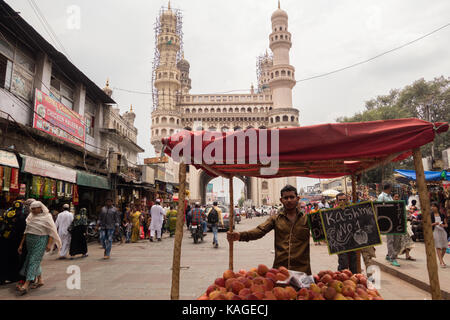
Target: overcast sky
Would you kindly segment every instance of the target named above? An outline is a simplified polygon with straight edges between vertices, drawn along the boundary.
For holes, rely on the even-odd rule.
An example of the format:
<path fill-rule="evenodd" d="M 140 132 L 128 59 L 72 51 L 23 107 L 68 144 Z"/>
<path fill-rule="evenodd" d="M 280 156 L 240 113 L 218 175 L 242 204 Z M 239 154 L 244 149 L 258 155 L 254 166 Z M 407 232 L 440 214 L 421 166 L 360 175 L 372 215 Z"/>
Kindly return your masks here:
<path fill-rule="evenodd" d="M 289 15 L 289 30 L 292 34 L 291 64 L 295 67 L 297 80 L 334 70 L 366 59 L 415 39 L 450 22 L 450 0 L 311 0 L 307 1 L 281 0 L 281 6 Z M 68 53 L 73 63 L 103 89 L 107 77 L 110 77 L 110 86 L 149 93 L 154 51 L 154 24 L 161 6 L 167 6 L 167 1 L 71 0 L 35 0 L 37 4 Z M 252 83 L 256 84 L 256 57 L 268 48 L 268 37 L 271 31 L 271 14 L 277 7 L 277 0 L 179 0 L 171 2 L 172 8 L 182 9 L 185 57 L 191 64 L 192 93 L 211 93 L 250 88 Z M 293 91 L 294 107 L 300 110 L 300 126 L 333 122 L 340 116 L 349 116 L 364 109 L 364 102 L 379 95 L 388 93 L 390 89 L 403 87 L 420 78 L 430 80 L 441 75 L 449 76 L 450 64 L 450 26 L 418 42 L 363 65 L 326 77 L 298 83 Z M 112 96 L 124 113 L 132 103 L 137 116 L 135 124 L 139 131 L 137 143 L 147 151 L 140 158 L 154 156 L 154 151 L 150 143 L 151 95 L 134 94 L 115 90 Z M 48 35 L 34 13 L 28 0 L 6 0 L 16 11 L 58 49 L 63 51 Z M 80 11 L 80 29 L 68 28 L 68 23 L 75 21 L 69 11 L 74 4 Z M 316 180 L 301 178 L 298 185 L 305 186 Z"/>

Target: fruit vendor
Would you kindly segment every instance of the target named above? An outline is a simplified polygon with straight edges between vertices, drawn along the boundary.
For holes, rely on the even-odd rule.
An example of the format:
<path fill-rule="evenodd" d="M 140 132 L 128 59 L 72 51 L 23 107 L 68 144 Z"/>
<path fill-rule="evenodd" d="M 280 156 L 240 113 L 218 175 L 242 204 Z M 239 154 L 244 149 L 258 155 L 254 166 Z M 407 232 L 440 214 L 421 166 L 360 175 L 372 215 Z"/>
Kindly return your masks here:
<path fill-rule="evenodd" d="M 228 232 L 227 237 L 229 241 L 247 241 L 256 240 L 262 237 L 272 230 L 275 230 L 275 259 L 273 264 L 273 268 L 278 268 L 282 266 L 290 270 L 304 272 L 311 276 L 310 257 L 310 232 L 307 221 L 307 216 L 298 209 L 299 197 L 296 188 L 290 185 L 286 185 L 281 191 L 281 196 L 280 200 L 283 206 L 279 213 L 270 217 L 263 223 L 251 230 L 242 232 Z"/>

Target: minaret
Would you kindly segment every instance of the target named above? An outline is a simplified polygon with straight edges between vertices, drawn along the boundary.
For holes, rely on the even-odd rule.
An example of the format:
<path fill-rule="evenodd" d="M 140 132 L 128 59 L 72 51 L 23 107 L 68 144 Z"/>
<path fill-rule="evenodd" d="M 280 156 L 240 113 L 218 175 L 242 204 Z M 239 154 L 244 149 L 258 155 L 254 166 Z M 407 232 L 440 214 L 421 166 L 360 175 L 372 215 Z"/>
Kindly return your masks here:
<path fill-rule="evenodd" d="M 177 66 L 180 71 L 181 75 L 181 90 L 183 95 L 188 95 L 191 88 L 191 80 L 189 77 L 190 66 L 189 62 L 185 59 L 183 51 L 182 58 L 178 63 Z"/>
<path fill-rule="evenodd" d="M 161 151 L 162 144 L 161 139 L 169 136 L 181 127 L 181 115 L 177 107 L 177 96 L 181 90 L 180 71 L 177 67 L 177 54 L 180 49 L 180 37 L 177 31 L 177 16 L 171 8 L 169 2 L 167 10 L 163 10 L 161 16 L 159 17 L 160 25 L 156 35 L 157 39 L 157 49 L 159 52 L 159 65 L 156 70 L 156 77 L 154 83 L 158 96 L 158 104 L 152 113 L 152 129 L 151 142 L 154 147 L 157 154 Z"/>
<path fill-rule="evenodd" d="M 270 74 L 269 85 L 272 92 L 273 108 L 270 113 L 271 120 L 269 124 L 272 128 L 277 127 L 281 128 L 298 126 L 298 110 L 293 108 L 292 97 L 292 90 L 296 83 L 295 78 L 295 68 L 290 63 L 289 53 L 292 46 L 291 38 L 291 34 L 288 30 L 288 16 L 286 12 L 280 8 L 280 2 L 278 2 L 278 9 L 273 13 L 271 18 L 272 26 L 272 32 L 269 37 L 270 43 L 270 48 L 273 53 L 273 63 L 270 69 Z"/>
<path fill-rule="evenodd" d="M 273 61 L 266 50 L 265 54 L 262 56 L 260 68 L 261 68 L 261 73 L 260 82 L 258 85 L 259 90 L 263 93 L 268 94 L 270 94 L 271 90 L 269 85 L 271 68 L 273 67 Z"/>

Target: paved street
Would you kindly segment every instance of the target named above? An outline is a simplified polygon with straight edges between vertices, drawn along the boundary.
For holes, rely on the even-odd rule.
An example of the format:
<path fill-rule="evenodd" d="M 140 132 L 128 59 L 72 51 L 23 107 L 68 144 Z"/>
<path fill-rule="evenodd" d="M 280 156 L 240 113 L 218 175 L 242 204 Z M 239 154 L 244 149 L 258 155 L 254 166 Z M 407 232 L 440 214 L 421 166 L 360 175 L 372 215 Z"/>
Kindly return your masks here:
<path fill-rule="evenodd" d="M 0 299 L 105 299 L 170 299 L 171 275 L 173 248 L 173 238 L 169 238 L 165 235 L 164 241 L 151 243 L 148 240 L 133 244 L 114 244 L 110 261 L 103 261 L 103 251 L 96 242 L 89 246 L 89 257 L 81 259 L 58 261 L 55 255 L 46 255 L 42 265 L 45 285 L 39 289 L 31 290 L 29 294 L 22 297 L 15 296 L 14 285 L 0 286 Z M 228 245 L 224 232 L 219 233 L 219 249 L 212 248 L 212 233 L 208 233 L 205 243 L 195 245 L 187 232 L 185 232 L 182 246 L 180 294 L 180 299 L 194 299 L 201 295 L 208 286 L 228 268 Z M 235 269 L 249 269 L 261 263 L 271 266 L 273 259 L 273 232 L 260 240 L 248 243 L 240 242 L 235 244 Z M 431 299 L 428 293 L 386 273 L 382 273 L 380 292 L 384 298 L 400 300 L 409 299 Z M 337 266 L 337 256 L 329 256 L 325 245 L 317 246 L 311 244 L 312 273 L 325 269 L 335 270 Z M 65 272 L 70 265 L 78 265 L 81 270 L 81 290 L 69 290 L 66 286 L 66 280 L 70 275 Z M 237 226 L 237 230 L 245 230 L 255 226 L 266 219 L 265 217 L 242 220 Z"/>

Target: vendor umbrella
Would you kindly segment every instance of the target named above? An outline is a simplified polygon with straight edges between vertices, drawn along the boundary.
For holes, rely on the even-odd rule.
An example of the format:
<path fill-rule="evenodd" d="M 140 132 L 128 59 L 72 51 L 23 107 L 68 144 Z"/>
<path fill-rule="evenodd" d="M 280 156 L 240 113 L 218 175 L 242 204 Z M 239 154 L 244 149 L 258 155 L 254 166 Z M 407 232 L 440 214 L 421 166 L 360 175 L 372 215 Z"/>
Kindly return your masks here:
<path fill-rule="evenodd" d="M 336 197 L 336 195 L 340 193 L 340 192 L 333 189 L 329 189 L 322 192 L 323 197 L 324 196 L 332 197 Z"/>
<path fill-rule="evenodd" d="M 183 196 L 186 179 L 185 169 L 187 164 L 192 164 L 195 168 L 204 170 L 213 177 L 220 176 L 229 178 L 231 184 L 233 176 L 261 177 L 265 179 L 292 176 L 299 176 L 319 178 L 331 178 L 352 175 L 353 195 L 356 200 L 356 175 L 389 162 L 402 160 L 413 155 L 417 176 L 420 198 L 424 208 L 423 216 L 424 236 L 426 240 L 427 262 L 431 289 L 432 299 L 442 299 L 439 283 L 432 231 L 428 196 L 426 188 L 420 147 L 433 141 L 436 134 L 446 132 L 449 127 L 447 123 L 432 123 L 418 119 L 396 119 L 389 120 L 353 123 L 338 123 L 282 129 L 250 129 L 232 132 L 217 132 L 203 131 L 193 132 L 184 130 L 162 140 L 164 151 L 180 164 L 180 192 Z M 181 223 L 177 223 L 172 281 L 172 299 L 178 299 L 179 269 L 183 228 Z M 230 206 L 230 231 L 232 231 L 234 217 L 233 202 Z M 230 241 L 230 269 L 233 269 L 233 243 Z M 177 213 L 182 217 L 182 210 Z"/>

